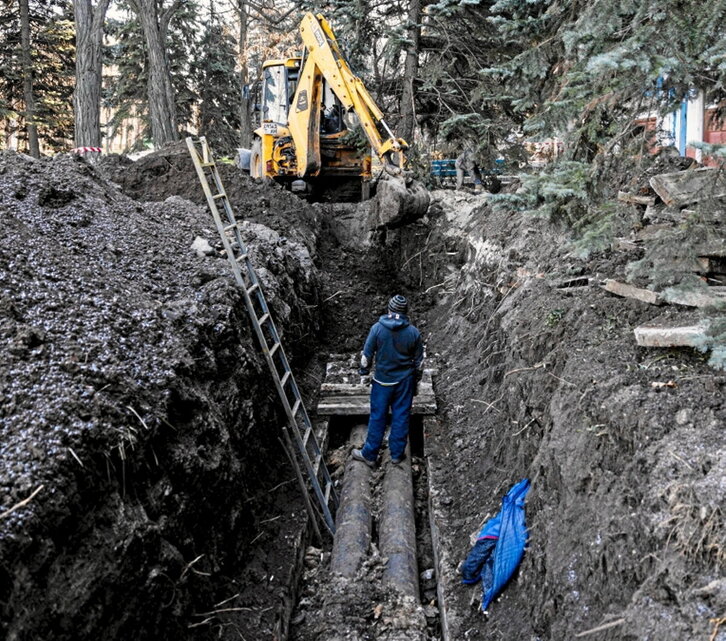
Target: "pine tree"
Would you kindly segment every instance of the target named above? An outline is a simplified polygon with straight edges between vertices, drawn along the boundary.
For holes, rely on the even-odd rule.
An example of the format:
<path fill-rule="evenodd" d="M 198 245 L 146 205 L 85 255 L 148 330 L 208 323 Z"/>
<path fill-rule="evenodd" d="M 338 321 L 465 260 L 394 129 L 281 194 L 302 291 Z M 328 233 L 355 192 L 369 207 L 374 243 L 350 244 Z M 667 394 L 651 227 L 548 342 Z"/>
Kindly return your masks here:
<path fill-rule="evenodd" d="M 206 24 L 199 46 L 200 56 L 192 68 L 192 74 L 198 82 L 199 108 L 199 133 L 206 136 L 212 147 L 217 153 L 231 154 L 238 145 L 238 133 L 240 126 L 241 92 L 235 69 L 236 48 L 237 44 L 228 25 L 224 23 L 218 15 L 212 13 Z"/>
<path fill-rule="evenodd" d="M 69 2 L 58 0 L 51 3 L 31 2 L 28 6 L 29 12 L 34 120 L 42 152 L 63 150 L 72 146 L 73 126 L 72 100 L 74 68 L 74 33 Z M 26 109 L 23 91 L 24 72 L 21 60 L 20 15 L 18 3 L 11 3 L 0 6 L 0 119 L 3 123 L 2 137 L 8 145 L 17 136 L 20 150 L 29 150 L 24 116 Z"/>

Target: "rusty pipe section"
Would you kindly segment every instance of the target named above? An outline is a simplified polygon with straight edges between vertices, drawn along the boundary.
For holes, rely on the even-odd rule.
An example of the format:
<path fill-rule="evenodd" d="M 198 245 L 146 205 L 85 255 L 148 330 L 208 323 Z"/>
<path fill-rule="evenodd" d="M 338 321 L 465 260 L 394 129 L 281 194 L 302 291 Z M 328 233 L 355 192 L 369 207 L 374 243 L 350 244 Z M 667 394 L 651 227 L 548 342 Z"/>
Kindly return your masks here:
<path fill-rule="evenodd" d="M 407 447 L 405 460 L 398 465 L 393 465 L 387 458 L 383 490 L 383 503 L 381 512 L 379 542 L 381 554 L 389 559 L 384 574 L 384 580 L 402 593 L 419 599 L 418 573 L 416 555 L 416 541 L 410 447 Z"/>
<path fill-rule="evenodd" d="M 331 557 L 331 571 L 347 578 L 354 578 L 370 547 L 372 523 L 371 510 L 371 483 L 372 469 L 363 463 L 349 458 L 346 464 L 339 506 L 336 517 L 336 530 Z M 361 448 L 366 438 L 367 424 L 359 424 L 352 428 L 349 443 L 350 447 Z"/>

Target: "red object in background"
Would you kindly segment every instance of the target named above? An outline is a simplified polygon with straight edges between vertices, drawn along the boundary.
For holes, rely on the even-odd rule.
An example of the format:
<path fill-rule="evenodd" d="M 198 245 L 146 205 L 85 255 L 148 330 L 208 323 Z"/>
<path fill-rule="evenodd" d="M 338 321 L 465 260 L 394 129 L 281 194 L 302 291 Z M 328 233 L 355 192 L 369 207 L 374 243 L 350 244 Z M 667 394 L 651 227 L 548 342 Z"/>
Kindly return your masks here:
<path fill-rule="evenodd" d="M 653 155 L 659 153 L 663 148 L 657 144 L 657 133 L 658 121 L 657 117 L 644 117 L 646 118 L 641 118 L 634 121 L 634 130 L 638 127 L 642 127 L 647 132 L 648 140 L 648 154 Z"/>
<path fill-rule="evenodd" d="M 726 144 L 726 119 L 720 122 L 716 117 L 716 108 L 710 108 L 705 110 L 704 119 L 704 142 L 711 144 Z M 704 155 L 702 161 L 703 165 L 713 167 L 719 167 L 724 161 L 708 156 Z M 688 153 L 688 157 L 693 157 L 693 153 Z M 692 152 L 693 151 L 690 147 L 688 151 Z"/>

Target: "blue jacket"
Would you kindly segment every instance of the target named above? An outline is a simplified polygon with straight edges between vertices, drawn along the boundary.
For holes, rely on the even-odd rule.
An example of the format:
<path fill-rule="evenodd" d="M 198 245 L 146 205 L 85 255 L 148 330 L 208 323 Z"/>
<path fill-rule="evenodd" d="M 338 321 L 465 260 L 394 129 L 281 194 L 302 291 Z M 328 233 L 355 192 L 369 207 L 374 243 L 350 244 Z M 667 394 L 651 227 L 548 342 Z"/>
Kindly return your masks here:
<path fill-rule="evenodd" d="M 423 343 L 419 330 L 410 323 L 408 317 L 403 314 L 388 313 L 381 316 L 378 321 L 371 328 L 363 349 L 363 355 L 369 367 L 374 355 L 376 367 L 374 377 L 377 382 L 387 384 L 400 382 L 420 368 L 423 360 Z"/>

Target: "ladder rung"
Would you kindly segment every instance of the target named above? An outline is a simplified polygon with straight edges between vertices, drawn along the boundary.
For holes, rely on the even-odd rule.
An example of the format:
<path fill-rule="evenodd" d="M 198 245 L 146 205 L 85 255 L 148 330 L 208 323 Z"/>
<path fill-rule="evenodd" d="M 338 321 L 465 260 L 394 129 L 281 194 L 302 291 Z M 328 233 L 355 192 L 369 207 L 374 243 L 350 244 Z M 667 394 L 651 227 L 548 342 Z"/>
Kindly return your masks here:
<path fill-rule="evenodd" d="M 269 350 L 270 356 L 273 356 L 276 352 L 281 346 L 281 344 L 280 342 L 276 342 Z"/>
<path fill-rule="evenodd" d="M 326 485 L 324 493 L 325 502 L 326 504 L 329 502 L 331 494 L 332 486 L 332 482 L 327 482 Z"/>
<path fill-rule="evenodd" d="M 262 325 L 270 318 L 270 314 L 268 313 L 266 313 L 257 319 L 257 320 L 260 325 Z"/>
<path fill-rule="evenodd" d="M 281 381 L 281 385 L 284 389 L 284 387 L 291 376 L 291 372 L 290 371 L 286 371 L 284 375 L 282 376 Z"/>
<path fill-rule="evenodd" d="M 312 426 L 311 426 L 306 429 L 302 439 L 303 441 L 303 448 L 306 448 L 309 439 L 311 434 L 312 434 L 313 430 Z"/>
<path fill-rule="evenodd" d="M 226 197 L 226 194 L 224 193 L 221 193 L 213 195 L 213 199 L 215 200 L 220 199 Z"/>
<path fill-rule="evenodd" d="M 224 227 L 224 232 L 226 233 L 235 229 L 236 227 L 237 229 L 237 223 L 233 223 Z"/>
<path fill-rule="evenodd" d="M 214 167 L 215 165 L 214 161 L 206 162 L 203 161 L 199 163 L 201 167 Z"/>
<path fill-rule="evenodd" d="M 300 408 L 302 404 L 302 400 L 298 398 L 295 402 L 291 410 L 293 418 L 296 415 Z M 303 440 L 304 444 L 306 443 L 307 433 L 307 431 L 305 437 Z"/>
<path fill-rule="evenodd" d="M 256 283 L 247 289 L 248 296 L 254 293 L 255 291 L 259 289 L 259 284 Z"/>
<path fill-rule="evenodd" d="M 320 451 L 315 457 L 315 459 L 313 465 L 314 474 L 316 479 L 320 468 L 320 464 L 322 460 L 322 454 Z"/>
<path fill-rule="evenodd" d="M 248 255 L 247 253 L 242 253 L 244 254 L 239 254 L 241 255 L 237 257 L 236 260 L 238 263 L 242 261 L 247 259 Z"/>

